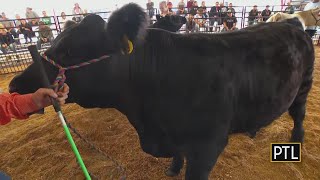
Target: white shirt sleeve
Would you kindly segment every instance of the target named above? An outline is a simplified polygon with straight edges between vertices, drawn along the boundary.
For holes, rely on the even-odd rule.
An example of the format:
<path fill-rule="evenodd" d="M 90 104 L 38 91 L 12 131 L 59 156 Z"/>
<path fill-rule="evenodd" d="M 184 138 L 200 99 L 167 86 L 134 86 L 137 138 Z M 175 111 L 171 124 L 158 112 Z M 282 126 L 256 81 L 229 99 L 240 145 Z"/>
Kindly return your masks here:
<path fill-rule="evenodd" d="M 305 11 L 319 7 L 320 7 L 320 4 L 318 3 L 313 3 L 311 2 L 309 3 L 305 6 L 304 11 Z"/>

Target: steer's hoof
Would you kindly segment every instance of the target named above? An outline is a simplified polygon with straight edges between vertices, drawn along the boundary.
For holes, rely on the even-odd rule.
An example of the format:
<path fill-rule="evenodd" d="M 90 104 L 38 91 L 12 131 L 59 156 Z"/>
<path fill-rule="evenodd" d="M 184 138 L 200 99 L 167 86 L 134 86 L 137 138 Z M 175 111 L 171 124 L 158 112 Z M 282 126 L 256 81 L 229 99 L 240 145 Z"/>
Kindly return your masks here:
<path fill-rule="evenodd" d="M 170 177 L 178 176 L 179 174 L 179 172 L 175 172 L 170 169 L 166 171 L 165 174 Z"/>
<path fill-rule="evenodd" d="M 293 142 L 298 142 L 303 143 L 304 137 L 304 130 L 302 129 L 293 129 L 290 141 Z"/>

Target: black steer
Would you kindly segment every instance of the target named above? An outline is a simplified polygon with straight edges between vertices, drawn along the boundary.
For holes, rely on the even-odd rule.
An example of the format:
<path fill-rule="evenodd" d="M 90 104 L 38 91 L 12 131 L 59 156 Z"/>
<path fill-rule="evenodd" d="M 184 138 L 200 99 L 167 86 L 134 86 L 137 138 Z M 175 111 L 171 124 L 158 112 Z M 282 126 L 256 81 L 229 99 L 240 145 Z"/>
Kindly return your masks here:
<path fill-rule="evenodd" d="M 232 133 L 247 133 L 254 134 L 261 128 L 269 124 L 288 110 L 294 121 L 294 126 L 291 137 L 292 141 L 302 142 L 304 134 L 303 124 L 307 96 L 312 84 L 312 76 L 314 64 L 314 48 L 311 40 L 301 28 L 286 22 L 264 23 L 237 31 L 218 34 L 178 34 L 159 29 L 147 29 L 147 18 L 141 7 L 130 3 L 113 13 L 107 24 L 99 16 L 89 15 L 82 22 L 67 29 L 54 40 L 52 47 L 45 52 L 47 56 L 63 66 L 75 65 L 105 55 L 111 55 L 111 57 L 97 63 L 66 72 L 67 82 L 70 87 L 68 103 L 76 103 L 85 108 L 115 108 L 125 114 L 138 133 L 143 151 L 156 157 L 174 157 L 167 174 L 172 176 L 178 174 L 183 165 L 184 157 L 187 161 L 186 179 L 199 180 L 207 180 L 209 174 L 228 141 L 228 135 Z M 24 72 L 13 79 L 10 85 L 10 92 L 16 91 L 23 94 L 33 92 L 40 88 L 41 77 L 37 65 L 32 63 Z M 49 78 L 53 82 L 59 70 L 44 60 L 44 66 Z M 127 39 L 134 43 L 134 51 L 130 54 L 122 54 L 129 48 Z"/>
<path fill-rule="evenodd" d="M 177 15 L 167 15 L 163 17 L 159 15 L 156 15 L 157 21 L 149 27 L 152 28 L 157 28 L 162 29 L 173 32 L 177 32 L 186 22 L 187 21 L 185 17 Z"/>

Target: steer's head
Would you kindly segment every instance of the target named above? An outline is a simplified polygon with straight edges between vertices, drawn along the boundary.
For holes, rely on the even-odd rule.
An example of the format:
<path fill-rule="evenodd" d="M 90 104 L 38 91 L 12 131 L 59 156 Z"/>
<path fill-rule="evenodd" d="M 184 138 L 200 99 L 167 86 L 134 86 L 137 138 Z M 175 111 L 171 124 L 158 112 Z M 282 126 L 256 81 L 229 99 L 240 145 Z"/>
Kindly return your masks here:
<path fill-rule="evenodd" d="M 129 41 L 135 45 L 139 44 L 145 36 L 148 23 L 147 16 L 143 9 L 135 4 L 129 4 L 114 12 L 106 23 L 100 16 L 94 15 L 88 15 L 79 23 L 74 24 L 65 29 L 53 42 L 52 46 L 45 52 L 46 56 L 62 66 L 66 67 L 79 64 L 105 55 L 110 55 L 112 57 L 77 69 L 66 71 L 66 82 L 70 87 L 69 97 L 66 103 L 76 103 L 86 108 L 95 107 L 115 107 L 113 103 L 125 101 L 129 93 L 120 95 L 119 91 L 128 91 L 127 84 L 126 73 L 129 73 L 128 59 Z M 130 122 L 138 132 L 141 142 L 142 147 L 145 151 L 158 156 L 168 156 L 172 154 L 172 150 L 166 141 L 162 132 L 159 127 L 154 127 L 152 123 L 148 124 L 143 122 L 138 118 L 129 118 Z M 42 78 L 39 69 L 38 64 L 34 63 L 23 72 L 12 80 L 9 88 L 11 92 L 16 92 L 23 94 L 35 92 L 41 86 Z M 43 65 L 50 82 L 53 83 L 58 73 L 58 69 L 48 62 L 43 60 Z M 128 107 L 135 107 L 129 103 Z M 130 109 L 132 111 L 139 111 Z"/>
<path fill-rule="evenodd" d="M 132 42 L 135 45 L 139 43 L 146 33 L 148 22 L 146 14 L 141 7 L 135 4 L 129 4 L 114 12 L 110 17 L 107 24 L 99 15 L 88 15 L 79 23 L 74 24 L 67 28 L 60 34 L 56 38 L 53 42 L 51 47 L 45 51 L 45 55 L 57 63 L 64 67 L 75 65 L 106 55 L 111 55 L 111 58 L 74 70 L 66 71 L 67 78 L 66 82 L 70 87 L 70 92 L 68 102 L 75 102 L 85 107 L 94 106 L 99 106 L 99 101 L 103 98 L 107 99 L 106 95 L 108 91 L 105 87 L 112 87 L 114 82 L 112 81 L 115 77 L 110 75 L 115 66 L 120 66 L 116 59 L 120 56 L 124 56 L 130 47 L 128 42 Z M 35 92 L 38 88 L 42 87 L 41 80 L 42 78 L 36 63 L 33 63 L 23 72 L 12 80 L 9 87 L 9 92 L 16 92 L 23 94 Z M 50 81 L 53 83 L 58 73 L 57 68 L 45 61 L 42 61 Z"/>
<path fill-rule="evenodd" d="M 176 15 L 167 15 L 163 17 L 159 15 L 156 15 L 157 20 L 154 24 L 149 27 L 153 28 L 157 28 L 162 29 L 173 32 L 177 32 L 186 22 L 186 18 L 182 16 Z"/>

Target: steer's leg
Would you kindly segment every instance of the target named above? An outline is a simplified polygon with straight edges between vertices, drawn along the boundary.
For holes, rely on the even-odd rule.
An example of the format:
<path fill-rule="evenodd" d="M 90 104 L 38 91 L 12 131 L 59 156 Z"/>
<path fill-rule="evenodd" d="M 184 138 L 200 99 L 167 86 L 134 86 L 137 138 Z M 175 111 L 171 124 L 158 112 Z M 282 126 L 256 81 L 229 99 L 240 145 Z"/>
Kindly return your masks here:
<path fill-rule="evenodd" d="M 171 166 L 169 168 L 166 172 L 166 175 L 171 177 L 179 175 L 180 171 L 183 166 L 184 162 L 184 157 L 183 155 L 179 153 L 180 154 L 175 155 L 172 160 Z"/>
<path fill-rule="evenodd" d="M 292 131 L 291 137 L 291 141 L 294 142 L 303 142 L 304 134 L 303 121 L 305 117 L 305 103 L 297 103 L 290 107 L 289 112 L 290 116 L 293 118 L 294 122 L 294 127 Z"/>
<path fill-rule="evenodd" d="M 306 72 L 305 78 L 301 86 L 295 99 L 289 109 L 289 113 L 292 118 L 293 118 L 294 122 L 294 127 L 292 131 L 291 140 L 291 141 L 296 142 L 303 142 L 304 134 L 303 121 L 305 117 L 306 104 L 307 96 L 311 88 L 312 84 L 312 70 L 309 71 L 311 72 L 307 73 Z"/>
<path fill-rule="evenodd" d="M 222 135 L 219 137 L 215 138 L 213 142 L 212 141 L 207 143 L 199 144 L 194 144 L 192 147 L 190 152 L 186 154 L 187 164 L 186 176 L 185 179 L 188 180 L 208 180 L 209 175 L 219 156 L 227 144 L 228 140 L 228 139 L 227 135 Z"/>

